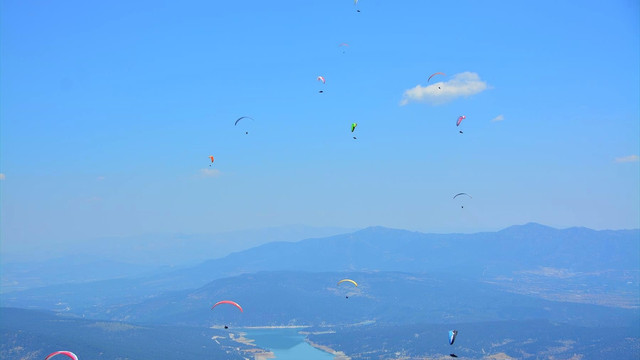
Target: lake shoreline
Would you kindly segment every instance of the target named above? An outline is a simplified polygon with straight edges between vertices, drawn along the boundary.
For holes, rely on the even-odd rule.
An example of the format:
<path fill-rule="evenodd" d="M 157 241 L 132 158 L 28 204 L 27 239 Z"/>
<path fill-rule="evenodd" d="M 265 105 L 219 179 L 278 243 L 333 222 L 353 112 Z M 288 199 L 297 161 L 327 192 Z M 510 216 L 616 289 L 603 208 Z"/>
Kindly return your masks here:
<path fill-rule="evenodd" d="M 332 356 L 334 360 L 350 360 L 350 357 L 346 356 L 343 352 L 337 351 L 326 346 L 312 342 L 307 337 L 308 332 L 299 331 L 299 329 L 308 328 L 312 326 L 256 326 L 252 327 L 247 327 L 239 328 L 237 332 L 228 334 L 230 338 L 237 343 L 250 347 L 241 351 L 250 356 L 255 360 L 265 360 L 278 358 L 278 350 L 269 347 L 269 345 L 264 343 L 258 344 L 256 340 L 251 338 L 251 330 L 264 330 L 268 331 L 272 330 L 277 333 L 280 330 L 290 330 L 295 332 L 299 337 L 299 344 L 304 344 L 314 351 L 318 351 L 327 355 L 324 356 Z"/>
<path fill-rule="evenodd" d="M 351 358 L 341 351 L 337 351 L 326 346 L 315 343 L 307 338 L 308 337 L 305 337 L 305 341 L 311 346 L 315 348 L 333 355 L 334 356 L 334 360 L 351 360 Z"/>

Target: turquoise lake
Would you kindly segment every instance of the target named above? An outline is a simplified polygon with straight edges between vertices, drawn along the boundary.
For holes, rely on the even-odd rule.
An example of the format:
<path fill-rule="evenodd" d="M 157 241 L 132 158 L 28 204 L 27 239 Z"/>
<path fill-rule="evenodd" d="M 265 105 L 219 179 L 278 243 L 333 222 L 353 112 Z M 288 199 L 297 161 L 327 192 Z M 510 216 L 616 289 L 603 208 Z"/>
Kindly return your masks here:
<path fill-rule="evenodd" d="M 304 340 L 305 336 L 297 333 L 302 329 L 280 328 L 274 329 L 243 329 L 242 332 L 246 333 L 246 338 L 255 340 L 254 344 L 259 347 L 270 350 L 274 353 L 276 360 L 333 360 L 333 355 L 313 347 Z"/>

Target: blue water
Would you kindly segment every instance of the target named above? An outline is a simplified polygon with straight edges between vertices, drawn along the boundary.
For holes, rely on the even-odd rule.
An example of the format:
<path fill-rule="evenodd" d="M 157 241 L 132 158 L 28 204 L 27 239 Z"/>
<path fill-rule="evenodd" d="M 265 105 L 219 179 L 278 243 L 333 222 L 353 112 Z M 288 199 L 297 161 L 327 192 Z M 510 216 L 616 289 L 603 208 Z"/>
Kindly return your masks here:
<path fill-rule="evenodd" d="M 255 340 L 254 344 L 259 347 L 269 350 L 273 352 L 276 360 L 333 360 L 333 355 L 313 347 L 304 341 L 305 336 L 298 334 L 299 329 L 276 328 L 278 329 L 244 329 L 241 331 L 246 332 L 246 338 Z"/>

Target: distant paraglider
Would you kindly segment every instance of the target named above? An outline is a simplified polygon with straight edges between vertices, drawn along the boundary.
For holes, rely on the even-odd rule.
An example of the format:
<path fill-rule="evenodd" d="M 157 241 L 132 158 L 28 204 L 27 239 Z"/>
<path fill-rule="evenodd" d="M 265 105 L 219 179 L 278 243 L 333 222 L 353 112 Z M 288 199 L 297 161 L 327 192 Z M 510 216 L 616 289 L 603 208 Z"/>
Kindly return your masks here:
<path fill-rule="evenodd" d="M 448 356 L 455 358 L 459 357 L 455 354 L 452 353 Z"/>
<path fill-rule="evenodd" d="M 463 115 L 459 117 L 456 123 L 457 128 L 458 127 L 466 117 L 467 116 Z M 461 134 L 463 133 L 461 129 L 459 132 Z"/>
<path fill-rule="evenodd" d="M 240 121 L 244 119 L 249 119 L 253 121 L 254 121 L 254 119 L 250 117 L 246 116 L 243 116 L 239 118 L 235 121 L 234 126 L 237 126 Z M 245 134 L 248 134 L 248 131 L 245 131 Z"/>
<path fill-rule="evenodd" d="M 356 123 L 352 123 L 351 126 L 351 132 L 353 133 L 356 128 L 359 125 Z M 353 139 L 357 139 L 354 135 L 353 138 Z"/>
<path fill-rule="evenodd" d="M 243 310 L 241 306 L 237 303 L 233 301 L 228 300 L 224 300 L 216 303 L 211 307 L 211 311 L 212 310 L 219 305 L 224 304 L 228 304 L 234 306 L 240 310 L 242 313 L 243 311 Z M 227 329 L 229 328 L 228 325 L 225 325 L 224 328 Z"/>
<path fill-rule="evenodd" d="M 324 85 L 326 82 L 326 81 L 324 77 L 323 76 L 319 76 L 318 75 L 317 80 L 322 82 Z M 323 90 L 319 90 L 319 93 L 323 93 Z"/>
<path fill-rule="evenodd" d="M 64 355 L 74 360 L 78 360 L 78 357 L 73 353 L 69 351 L 57 351 L 48 355 L 45 359 L 46 360 L 58 355 Z"/>
<path fill-rule="evenodd" d="M 210 162 L 209 166 L 213 166 L 212 165 L 214 162 L 214 157 L 211 155 L 209 156 Z"/>
<path fill-rule="evenodd" d="M 354 5 L 357 6 L 358 0 L 354 0 Z M 361 12 L 359 11 L 361 10 L 357 9 L 356 8 L 357 12 Z"/>
<path fill-rule="evenodd" d="M 454 199 L 459 196 L 465 195 L 470 198 L 472 198 L 469 194 L 465 193 L 460 193 L 456 194 L 453 198 Z M 464 208 L 463 204 L 462 206 L 461 204 L 461 208 Z"/>
<path fill-rule="evenodd" d="M 358 283 L 353 280 L 349 279 L 342 279 L 336 284 L 339 285 L 342 283 L 347 282 L 351 283 L 357 287 L 358 287 Z M 348 295 L 344 297 L 347 299 L 350 297 Z M 355 137 L 354 138 L 355 140 Z"/>
<path fill-rule="evenodd" d="M 452 346 L 457 336 L 458 332 L 457 330 L 450 330 L 449 333 L 449 344 Z"/>

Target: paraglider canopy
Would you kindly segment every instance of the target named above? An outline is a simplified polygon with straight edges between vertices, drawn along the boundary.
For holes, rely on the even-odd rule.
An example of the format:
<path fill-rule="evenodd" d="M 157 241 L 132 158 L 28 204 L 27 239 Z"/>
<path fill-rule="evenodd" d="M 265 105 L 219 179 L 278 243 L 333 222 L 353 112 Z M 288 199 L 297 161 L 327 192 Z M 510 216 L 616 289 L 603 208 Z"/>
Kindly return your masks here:
<path fill-rule="evenodd" d="M 214 159 L 214 158 L 211 154 L 209 157 L 211 164 L 209 165 L 210 167 L 212 163 L 213 165 Z"/>
<path fill-rule="evenodd" d="M 351 132 L 355 132 L 354 131 L 358 124 L 356 123 L 352 123 L 351 126 Z"/>
<path fill-rule="evenodd" d="M 319 76 L 318 75 L 317 80 L 322 82 L 324 84 L 326 83 L 325 78 L 323 76 Z"/>
<path fill-rule="evenodd" d="M 244 119 L 248 119 L 255 120 L 252 118 L 247 116 L 243 116 L 239 118 L 235 121 L 234 126 L 237 125 L 240 120 Z"/>
<path fill-rule="evenodd" d="M 449 344 L 452 346 L 457 336 L 458 332 L 457 330 L 450 330 L 449 333 Z"/>
<path fill-rule="evenodd" d="M 466 116 L 463 115 L 459 117 L 457 121 L 456 126 L 459 126 L 461 122 L 465 119 L 466 119 Z"/>
<path fill-rule="evenodd" d="M 339 285 L 344 282 L 349 282 L 356 286 L 357 288 L 358 284 L 353 280 L 349 279 L 343 279 L 339 281 L 338 284 Z"/>
<path fill-rule="evenodd" d="M 441 75 L 446 76 L 446 74 L 442 72 L 436 72 L 429 76 L 428 81 L 429 82 L 431 78 L 435 76 L 436 75 Z"/>
<path fill-rule="evenodd" d="M 211 307 L 212 310 L 217 306 L 221 304 L 228 304 L 232 305 L 236 307 L 242 312 L 243 312 L 243 310 L 241 306 L 237 303 L 233 301 L 228 300 L 224 300 L 218 302 Z"/>
<path fill-rule="evenodd" d="M 64 355 L 74 360 L 78 360 L 78 357 L 73 353 L 69 351 L 57 351 L 48 355 L 45 359 L 46 360 L 47 360 L 57 355 Z"/>
<path fill-rule="evenodd" d="M 464 195 L 469 196 L 467 197 L 472 198 L 469 194 L 465 193 L 460 193 L 456 194 L 453 198 L 454 199 L 459 196 Z"/>

